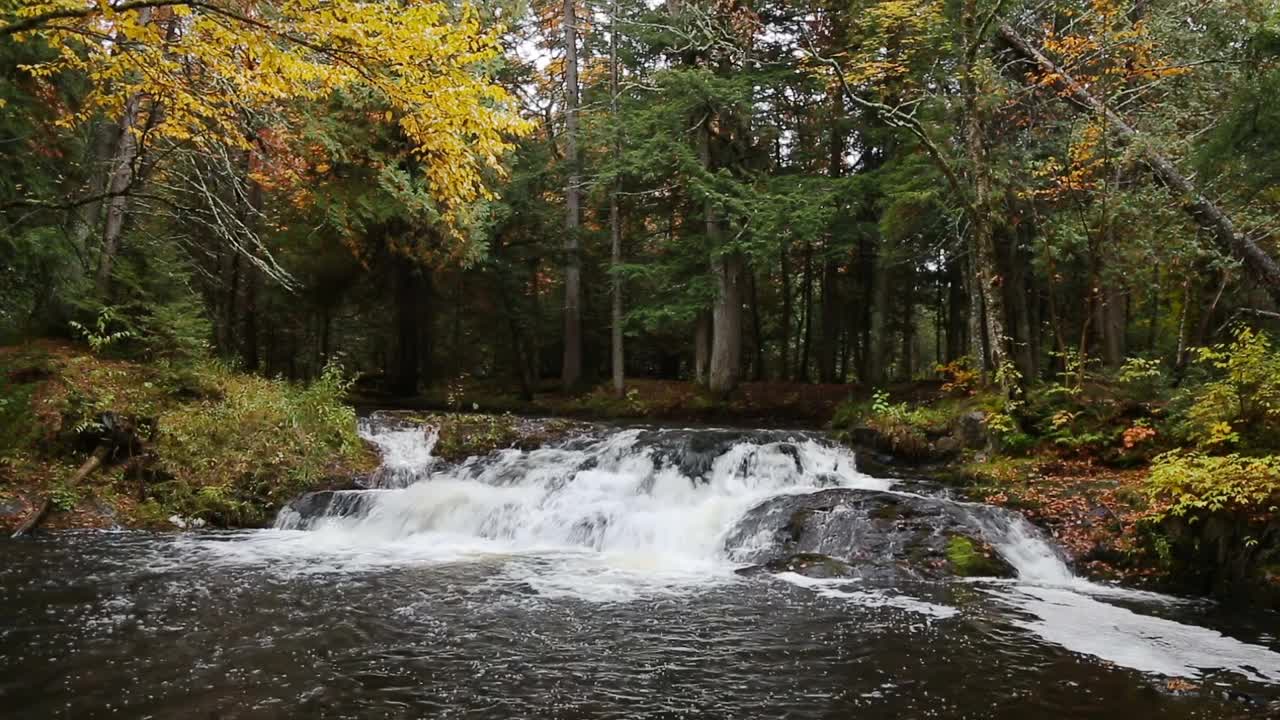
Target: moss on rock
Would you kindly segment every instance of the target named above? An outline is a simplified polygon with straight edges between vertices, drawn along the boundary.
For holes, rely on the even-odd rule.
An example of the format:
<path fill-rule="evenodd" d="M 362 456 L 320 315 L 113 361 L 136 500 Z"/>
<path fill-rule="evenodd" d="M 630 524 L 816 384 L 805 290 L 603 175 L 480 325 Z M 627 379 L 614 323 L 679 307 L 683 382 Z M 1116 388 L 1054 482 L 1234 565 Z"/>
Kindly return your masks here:
<path fill-rule="evenodd" d="M 946 556 L 952 572 L 960 577 L 992 576 L 1001 577 L 1011 575 L 1010 568 L 988 544 L 962 535 L 954 535 L 949 538 L 946 548 Z"/>

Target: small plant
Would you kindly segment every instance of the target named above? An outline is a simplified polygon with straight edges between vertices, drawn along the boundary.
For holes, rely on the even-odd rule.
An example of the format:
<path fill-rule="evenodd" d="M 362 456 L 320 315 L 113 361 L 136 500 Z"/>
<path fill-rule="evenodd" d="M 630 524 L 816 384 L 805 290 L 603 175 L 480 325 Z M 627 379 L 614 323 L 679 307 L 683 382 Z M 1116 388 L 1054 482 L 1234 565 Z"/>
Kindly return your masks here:
<path fill-rule="evenodd" d="M 895 411 L 901 408 L 890 403 L 890 397 L 887 391 L 881 390 L 877 390 L 873 392 L 870 407 L 872 413 L 878 415 L 885 415 L 896 414 Z"/>
<path fill-rule="evenodd" d="M 1063 366 L 1062 370 L 1058 373 L 1058 381 L 1050 385 L 1046 392 L 1050 396 L 1056 395 L 1072 399 L 1078 398 L 1083 392 L 1088 361 L 1084 353 L 1077 349 L 1069 349 L 1062 352 L 1052 352 L 1051 356 L 1061 359 Z"/>
<path fill-rule="evenodd" d="M 1127 359 L 1118 372 L 1116 376 L 1117 381 L 1129 395 L 1142 399 L 1150 399 L 1158 396 L 1163 388 L 1165 376 L 1159 360 L 1133 357 Z"/>
<path fill-rule="evenodd" d="M 104 307 L 99 310 L 92 327 L 87 327 L 83 324 L 73 320 L 69 324 L 74 331 L 85 339 L 93 352 L 98 353 L 117 343 L 134 337 L 134 333 L 127 329 L 112 329 L 119 324 L 119 319 L 112 307 Z"/>
<path fill-rule="evenodd" d="M 1154 439 L 1157 435 L 1157 431 L 1144 421 L 1139 421 L 1123 432 L 1122 442 L 1125 449 L 1133 449 L 1140 445 L 1148 442 Z"/>
<path fill-rule="evenodd" d="M 947 363 L 937 365 L 936 370 L 944 379 L 941 391 L 955 396 L 966 397 L 974 395 L 977 391 L 981 378 L 980 372 L 973 368 L 971 360 L 966 356 Z"/>
<path fill-rule="evenodd" d="M 1236 448 L 1271 448 L 1277 446 L 1280 427 L 1280 352 L 1275 351 L 1268 336 L 1241 325 L 1236 330 L 1230 343 L 1200 349 L 1197 353 L 1198 361 L 1211 372 L 1211 379 L 1186 389 L 1178 399 L 1182 418 L 1179 428 L 1192 443 L 1205 450 L 1224 451 Z"/>
<path fill-rule="evenodd" d="M 469 378 L 466 373 L 462 373 L 453 379 L 449 381 L 446 387 L 446 406 L 451 410 L 455 411 L 460 411 L 463 407 L 465 400 L 467 382 Z"/>
<path fill-rule="evenodd" d="M 74 509 L 80 500 L 80 495 L 76 488 L 71 487 L 63 483 L 58 483 L 52 489 L 49 495 L 51 503 L 55 509 L 61 512 L 65 512 Z"/>

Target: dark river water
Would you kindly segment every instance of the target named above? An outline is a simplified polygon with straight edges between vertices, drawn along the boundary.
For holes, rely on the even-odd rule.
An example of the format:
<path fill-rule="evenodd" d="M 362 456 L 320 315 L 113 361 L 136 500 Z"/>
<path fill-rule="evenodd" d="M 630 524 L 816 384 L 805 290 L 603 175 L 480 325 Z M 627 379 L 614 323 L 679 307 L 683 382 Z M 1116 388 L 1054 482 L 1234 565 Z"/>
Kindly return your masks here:
<path fill-rule="evenodd" d="M 376 508 L 360 518 L 333 518 L 305 529 L 159 535 L 136 532 L 68 532 L 0 546 L 0 718 L 1076 718 L 1275 718 L 1280 696 L 1280 623 L 1274 614 L 1231 612 L 1206 604 L 1100 587 L 1045 568 L 1026 538 L 1009 540 L 1019 579 L 881 583 L 733 573 L 732 555 L 713 548 L 752 497 L 780 491 L 764 464 L 751 471 L 736 457 L 710 469 L 706 486 L 665 481 L 625 436 L 608 446 L 505 456 L 506 469 L 435 470 L 395 481 L 407 489 L 379 491 Z M 816 446 L 793 453 L 796 468 L 813 462 L 845 472 L 845 485 L 886 483 L 843 470 Z M 429 466 L 429 449 L 380 437 L 390 461 Z M 546 468 L 571 466 L 569 452 L 597 456 L 597 461 L 551 479 Z M 787 492 L 803 492 L 803 482 L 791 477 Z M 625 480 L 648 474 L 639 491 Z"/>

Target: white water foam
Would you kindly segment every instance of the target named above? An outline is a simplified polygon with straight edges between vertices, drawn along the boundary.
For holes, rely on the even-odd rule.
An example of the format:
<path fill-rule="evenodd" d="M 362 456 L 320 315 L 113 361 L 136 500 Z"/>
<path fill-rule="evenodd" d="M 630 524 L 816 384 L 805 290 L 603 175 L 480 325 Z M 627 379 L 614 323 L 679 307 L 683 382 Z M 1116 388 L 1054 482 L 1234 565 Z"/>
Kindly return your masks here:
<path fill-rule="evenodd" d="M 1199 678 L 1207 670 L 1229 670 L 1264 682 L 1280 682 L 1280 655 L 1264 647 L 1239 641 L 1209 629 L 1142 614 L 1063 588 L 1020 586 L 1011 591 L 992 593 L 1003 603 L 1034 616 L 1034 620 L 1015 620 L 1014 624 L 1068 650 L 1100 658 L 1118 665 L 1146 672 L 1175 677 Z"/>
<path fill-rule="evenodd" d="M 434 428 L 410 427 L 394 429 L 381 427 L 367 419 L 362 419 L 358 427 L 359 436 L 377 447 L 382 459 L 381 465 L 374 477 L 375 484 L 380 487 L 405 487 L 424 478 L 435 463 L 433 453 L 439 439 L 438 430 Z"/>
<path fill-rule="evenodd" d="M 1050 643 L 1132 669 L 1171 677 L 1200 678 L 1206 670 L 1228 670 L 1264 682 L 1280 682 L 1280 655 L 1267 648 L 1233 639 L 1213 630 L 1136 612 L 1104 601 L 1117 600 L 1141 606 L 1186 604 L 1190 601 L 1155 593 L 1096 583 L 1074 575 L 1056 552 L 1024 518 L 1016 517 L 998 532 L 988 528 L 988 535 L 997 536 L 996 549 L 1017 570 L 1018 580 L 1009 587 L 993 587 L 987 591 L 1005 605 L 1031 615 L 1034 619 L 1014 619 L 1013 624 Z"/>
<path fill-rule="evenodd" d="M 504 564 L 505 575 L 544 594 L 611 600 L 734 579 L 733 564 L 723 551 L 724 538 L 749 508 L 778 494 L 810 492 L 832 486 L 886 490 L 892 482 L 858 473 L 851 451 L 799 435 L 785 443 L 744 439 L 733 443 L 713 460 L 701 479 L 686 477 L 677 465 L 658 459 L 659 449 L 640 443 L 643 430 L 615 432 L 572 448 L 508 449 L 488 458 L 473 458 L 459 466 L 437 465 L 430 454 L 435 439 L 419 430 L 366 430 L 367 436 L 384 452 L 384 468 L 396 469 L 395 477 L 419 479 L 406 487 L 377 492 L 359 517 L 334 516 L 312 521 L 310 532 L 287 530 L 292 519 L 282 514 L 281 529 L 249 536 L 238 542 L 213 544 L 217 552 L 233 562 L 286 561 L 272 564 L 285 573 L 351 570 L 369 567 L 493 560 Z"/>
<path fill-rule="evenodd" d="M 835 578 L 827 579 L 812 578 L 792 572 L 777 573 L 776 578 L 796 586 L 812 590 L 820 596 L 849 601 L 856 605 L 867 607 L 890 607 L 918 614 L 930 619 L 945 619 L 955 617 L 960 611 L 947 606 L 931 603 L 907 596 L 895 594 L 880 589 L 870 590 L 849 589 L 857 586 L 856 581 Z"/>

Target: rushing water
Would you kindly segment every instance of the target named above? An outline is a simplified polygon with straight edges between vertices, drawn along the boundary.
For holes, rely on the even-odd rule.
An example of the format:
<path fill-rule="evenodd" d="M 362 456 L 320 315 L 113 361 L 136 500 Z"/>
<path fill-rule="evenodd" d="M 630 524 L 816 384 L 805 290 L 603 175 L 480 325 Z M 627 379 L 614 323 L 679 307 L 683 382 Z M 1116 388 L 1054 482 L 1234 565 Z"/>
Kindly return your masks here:
<path fill-rule="evenodd" d="M 1017 571 L 1016 580 L 817 579 L 793 573 L 742 576 L 735 571 L 770 541 L 739 525 L 761 501 L 838 487 L 928 495 L 928 486 L 907 486 L 861 474 L 850 452 L 804 433 L 619 429 L 533 451 L 509 450 L 454 466 L 433 459 L 434 435 L 382 419 L 363 428 L 385 455 L 371 490 L 306 498 L 282 513 L 274 530 L 158 536 L 142 533 L 64 533 L 0 545 L 0 717 L 311 718 L 499 718 L 691 717 L 706 718 L 1269 718 L 1280 695 L 1280 623 L 1272 614 L 1242 615 L 1207 604 L 1095 585 L 1074 577 L 1042 534 L 1011 515 L 956 504 Z"/>

